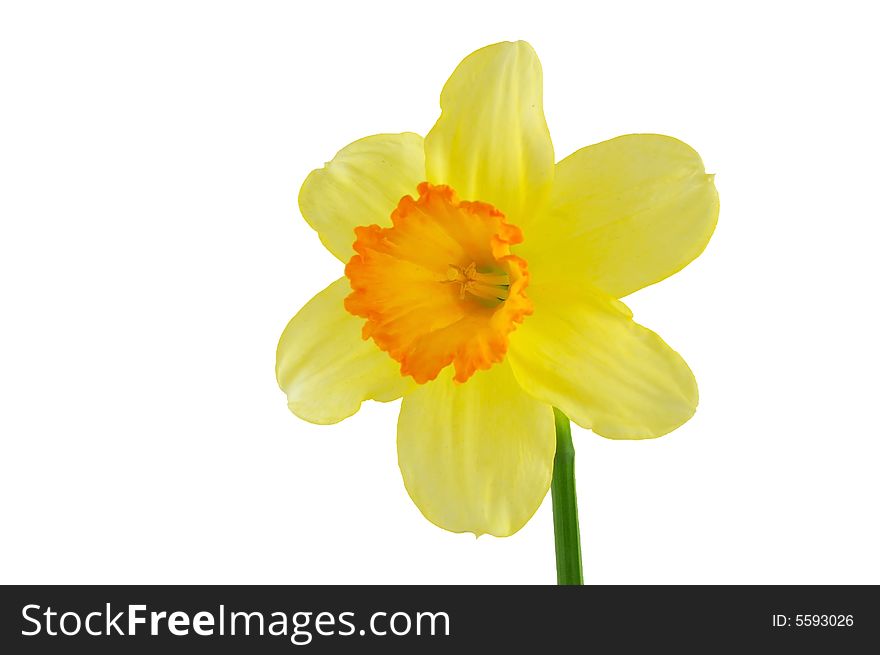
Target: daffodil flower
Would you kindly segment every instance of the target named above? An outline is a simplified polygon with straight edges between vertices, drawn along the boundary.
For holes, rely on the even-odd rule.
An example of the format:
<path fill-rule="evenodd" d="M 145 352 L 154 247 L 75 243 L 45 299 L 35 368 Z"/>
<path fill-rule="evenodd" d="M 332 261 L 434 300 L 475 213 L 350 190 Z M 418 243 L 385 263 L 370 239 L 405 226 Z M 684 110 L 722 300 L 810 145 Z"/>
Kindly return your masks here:
<path fill-rule="evenodd" d="M 326 247 L 345 265 L 345 275 L 314 296 L 287 325 L 277 349 L 277 379 L 294 414 L 316 424 L 333 424 L 354 414 L 364 400 L 390 401 L 402 397 L 397 436 L 399 464 L 407 492 L 427 519 L 449 531 L 508 536 L 520 529 L 536 511 L 550 488 L 557 446 L 553 407 L 582 427 L 612 439 L 653 439 L 678 428 L 692 416 L 699 400 L 694 376 L 682 358 L 653 332 L 637 324 L 620 298 L 679 271 L 704 250 L 716 223 L 719 208 L 717 192 L 696 151 L 674 138 L 646 133 L 623 136 L 581 149 L 557 163 L 542 107 L 542 68 L 530 44 L 518 42 L 489 45 L 465 58 L 442 89 L 440 118 L 425 138 L 412 133 L 374 135 L 352 143 L 305 180 L 299 196 L 300 211 Z"/>

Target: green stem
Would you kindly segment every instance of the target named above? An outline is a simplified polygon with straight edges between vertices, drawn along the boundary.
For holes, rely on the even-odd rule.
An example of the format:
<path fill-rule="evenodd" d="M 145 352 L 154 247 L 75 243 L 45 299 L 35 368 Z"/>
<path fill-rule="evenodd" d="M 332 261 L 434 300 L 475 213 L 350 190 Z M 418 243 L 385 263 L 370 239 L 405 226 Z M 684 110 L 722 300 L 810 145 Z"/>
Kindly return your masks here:
<path fill-rule="evenodd" d="M 557 444 L 551 488 L 556 556 L 557 578 L 559 585 L 583 585 L 583 578 L 574 467 L 574 450 L 571 438 L 570 422 L 567 416 L 555 407 L 554 412 Z"/>

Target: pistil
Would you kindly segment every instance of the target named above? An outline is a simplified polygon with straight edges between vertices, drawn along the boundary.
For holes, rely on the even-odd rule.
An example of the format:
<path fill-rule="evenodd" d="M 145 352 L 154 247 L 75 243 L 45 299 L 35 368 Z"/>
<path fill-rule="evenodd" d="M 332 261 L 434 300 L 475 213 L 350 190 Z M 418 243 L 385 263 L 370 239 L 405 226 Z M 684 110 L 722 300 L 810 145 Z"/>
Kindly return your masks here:
<path fill-rule="evenodd" d="M 447 273 L 447 281 L 460 284 L 459 296 L 463 301 L 468 293 L 480 300 L 498 304 L 507 299 L 509 292 L 509 286 L 510 282 L 508 274 L 496 270 L 484 271 L 478 270 L 475 262 L 471 262 L 467 267 L 450 264 Z"/>

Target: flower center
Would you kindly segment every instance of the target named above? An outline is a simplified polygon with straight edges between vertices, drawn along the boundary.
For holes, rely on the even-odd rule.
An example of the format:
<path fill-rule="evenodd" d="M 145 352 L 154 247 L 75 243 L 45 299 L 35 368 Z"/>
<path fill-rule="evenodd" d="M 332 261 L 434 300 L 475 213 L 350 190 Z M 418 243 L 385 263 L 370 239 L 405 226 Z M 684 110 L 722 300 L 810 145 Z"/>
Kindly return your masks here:
<path fill-rule="evenodd" d="M 476 370 L 487 369 L 505 357 L 510 332 L 532 312 L 532 304 L 525 294 L 528 278 L 526 261 L 510 253 L 510 246 L 522 242 L 522 232 L 488 203 L 460 201 L 449 186 L 418 185 L 419 198 L 404 196 L 391 216 L 392 227 L 367 226 L 355 228 L 355 253 L 345 269 L 353 291 L 345 300 L 346 311 L 366 319 L 362 334 L 365 339 L 372 338 L 378 346 L 401 364 L 401 372 L 421 384 L 434 379 L 444 367 L 453 363 L 457 382 L 465 382 Z"/>
<path fill-rule="evenodd" d="M 449 283 L 458 283 L 460 288 L 459 297 L 463 301 L 469 294 L 487 306 L 496 306 L 506 300 L 509 294 L 510 278 L 508 274 L 500 270 L 479 271 L 475 262 L 471 262 L 466 268 L 453 264 L 449 265 L 447 275 Z"/>

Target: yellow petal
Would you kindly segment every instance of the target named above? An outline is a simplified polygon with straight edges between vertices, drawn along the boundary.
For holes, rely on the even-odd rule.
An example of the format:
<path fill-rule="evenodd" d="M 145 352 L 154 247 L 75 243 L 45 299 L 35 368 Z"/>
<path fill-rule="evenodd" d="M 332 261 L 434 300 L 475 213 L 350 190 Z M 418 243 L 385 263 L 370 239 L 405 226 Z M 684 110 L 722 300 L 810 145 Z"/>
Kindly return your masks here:
<path fill-rule="evenodd" d="M 523 251 L 536 277 L 578 277 L 619 298 L 663 279 L 682 269 L 702 252 L 714 230 L 719 212 L 719 202 L 712 175 L 707 175 L 699 155 L 687 145 L 671 137 L 648 134 L 623 136 L 579 150 L 558 164 L 549 211 L 541 219 L 539 228 L 527 234 Z"/>
<path fill-rule="evenodd" d="M 454 383 L 448 368 L 437 380 L 421 386 L 403 399 L 398 426 L 398 445 L 399 463 L 408 492 L 425 517 L 437 525 L 450 531 L 507 536 L 519 530 L 536 511 L 550 486 L 555 445 L 554 419 L 551 407 L 536 401 L 522 391 L 505 362 L 485 371 L 477 372 L 466 384 Z"/>
<path fill-rule="evenodd" d="M 381 226 L 390 226 L 390 214 L 404 195 L 413 194 L 418 184 L 426 179 L 422 136 L 412 133 L 370 135 L 346 146 L 323 168 L 312 171 L 304 182 L 299 195 L 299 205 L 302 214 L 311 227 L 317 231 L 322 242 L 340 260 L 347 262 L 353 254 L 354 228 L 363 225 L 377 224 Z"/>
<path fill-rule="evenodd" d="M 692 373 L 683 359 L 656 334 L 632 321 L 630 312 L 621 302 L 581 284 L 572 283 L 566 286 L 536 285 L 528 289 L 536 310 L 512 335 L 508 357 L 517 379 L 524 389 L 538 399 L 559 408 L 578 424 L 608 438 L 635 439 L 659 437 L 679 427 L 693 415 L 698 401 L 697 386 Z"/>
<path fill-rule="evenodd" d="M 553 147 L 543 113 L 541 64 L 529 43 L 521 41 L 516 43 L 504 42 L 482 48 L 464 59 L 444 86 L 441 96 L 441 116 L 425 139 L 425 150 L 428 182 L 452 185 L 462 199 L 489 202 L 505 213 L 512 222 L 525 228 L 552 185 L 554 162 Z"/>
<path fill-rule="evenodd" d="M 398 398 L 414 385 L 412 381 L 400 375 L 398 364 L 376 346 L 372 340 L 366 341 L 361 336 L 363 320 L 347 313 L 342 302 L 351 290 L 347 278 L 341 278 L 316 295 L 294 316 L 285 329 L 278 344 L 276 366 L 276 375 L 279 385 L 287 393 L 289 409 L 299 417 L 316 424 L 333 424 L 357 412 L 363 400 L 372 399 L 384 402 Z"/>

